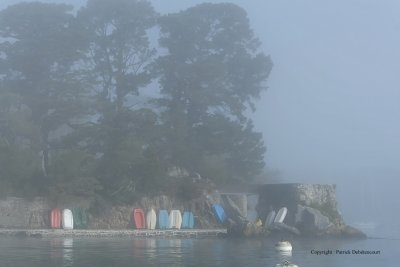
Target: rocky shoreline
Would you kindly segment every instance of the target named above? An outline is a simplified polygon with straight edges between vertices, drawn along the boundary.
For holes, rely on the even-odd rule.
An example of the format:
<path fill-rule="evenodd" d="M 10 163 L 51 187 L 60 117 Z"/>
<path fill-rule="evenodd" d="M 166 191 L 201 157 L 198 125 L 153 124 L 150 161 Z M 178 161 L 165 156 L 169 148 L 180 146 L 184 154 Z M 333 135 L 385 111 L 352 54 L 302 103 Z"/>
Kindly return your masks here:
<path fill-rule="evenodd" d="M 278 236 L 290 238 L 304 237 L 327 238 L 366 238 L 367 236 L 359 230 L 347 225 L 337 208 L 336 197 L 336 189 L 334 185 L 284 184 L 271 185 L 257 185 L 238 192 L 228 192 L 208 187 L 191 199 L 184 200 L 165 195 L 149 197 L 143 197 L 135 204 L 123 206 L 113 206 L 106 203 L 94 210 L 84 201 L 73 198 L 67 201 L 55 203 L 44 198 L 37 198 L 30 200 L 12 197 L 0 200 L 0 235 L 43 236 L 165 236 L 213 236 L 226 235 L 246 237 L 259 237 Z M 163 209 L 169 210 L 176 209 L 183 211 L 188 210 L 192 211 L 195 216 L 195 230 L 135 230 L 132 221 L 132 212 L 134 208 L 141 208 L 146 211 L 152 208 L 156 210 Z M 88 225 L 83 229 L 66 230 L 50 229 L 49 215 L 50 209 L 55 208 L 70 208 L 79 207 L 88 210 Z M 283 207 L 287 207 L 287 215 L 284 222 L 275 223 L 270 227 L 264 226 L 268 212 L 275 211 Z M 228 219 L 225 223 L 219 224 L 212 213 L 211 206 L 216 203 L 221 204 L 227 213 Z M 250 203 L 251 196 L 257 196 L 257 202 Z M 256 214 L 257 221 L 248 217 L 252 213 Z"/>
<path fill-rule="evenodd" d="M 251 187 L 247 190 L 258 196 L 257 203 L 254 208 L 260 220 L 258 224 L 263 223 L 263 227 L 259 227 L 256 223 L 249 222 L 240 207 L 244 205 L 239 201 L 237 201 L 237 195 L 231 194 L 224 194 L 222 200 L 231 217 L 228 226 L 228 234 L 247 237 L 254 236 L 275 236 L 292 239 L 297 237 L 314 238 L 351 238 L 360 239 L 367 238 L 366 234 L 359 230 L 346 224 L 345 221 L 337 207 L 336 194 L 336 186 L 323 184 L 304 184 L 294 183 L 292 184 L 276 184 L 258 185 L 252 188 Z M 274 214 L 282 208 L 286 209 L 284 221 L 272 221 L 269 225 L 265 225 L 267 217 L 270 213 Z"/>

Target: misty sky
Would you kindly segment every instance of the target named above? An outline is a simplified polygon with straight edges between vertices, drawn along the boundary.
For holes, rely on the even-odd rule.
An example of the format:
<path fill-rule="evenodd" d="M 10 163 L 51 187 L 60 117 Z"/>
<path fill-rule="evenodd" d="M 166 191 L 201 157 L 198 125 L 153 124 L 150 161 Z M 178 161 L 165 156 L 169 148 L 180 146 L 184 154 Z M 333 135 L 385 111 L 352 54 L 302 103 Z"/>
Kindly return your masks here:
<path fill-rule="evenodd" d="M 208 2 L 233 2 L 246 9 L 253 29 L 262 42 L 264 53 L 271 55 L 274 65 L 268 84 L 269 88 L 258 103 L 258 108 L 254 118 L 257 130 L 263 132 L 267 147 L 266 162 L 269 169 L 279 170 L 285 182 L 303 182 L 336 183 L 342 196 L 358 194 L 353 185 L 367 181 L 363 188 L 364 196 L 372 191 L 385 194 L 397 193 L 396 187 L 382 188 L 375 187 L 377 180 L 392 184 L 400 174 L 399 156 L 400 152 L 400 71 L 400 2 L 395 0 L 338 0 L 334 1 L 300 0 L 243 0 L 213 1 Z M 175 12 L 205 1 L 197 0 L 151 0 L 155 8 L 160 13 Z M 8 4 L 20 2 L 16 0 L 0 0 L 1 10 Z M 58 0 L 50 2 L 65 2 L 77 5 L 83 1 L 66 1 Z M 383 203 L 391 203 L 392 199 L 388 195 Z M 355 200 L 355 205 L 362 205 L 363 199 Z M 394 202 L 399 205 L 399 197 Z"/>

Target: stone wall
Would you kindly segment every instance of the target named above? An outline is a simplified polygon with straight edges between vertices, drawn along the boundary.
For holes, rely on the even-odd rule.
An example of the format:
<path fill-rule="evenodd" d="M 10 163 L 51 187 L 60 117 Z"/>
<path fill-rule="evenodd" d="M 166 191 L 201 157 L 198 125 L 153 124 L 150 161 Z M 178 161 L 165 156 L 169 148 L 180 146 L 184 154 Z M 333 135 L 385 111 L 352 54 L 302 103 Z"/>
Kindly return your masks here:
<path fill-rule="evenodd" d="M 28 200 L 20 198 L 13 197 L 9 197 L 0 201 L 0 228 L 42 228 L 49 224 L 49 211 L 50 209 L 47 201 L 43 198 L 36 198 L 32 200 Z"/>
<path fill-rule="evenodd" d="M 294 225 L 296 220 L 296 214 L 298 210 L 298 205 L 304 206 L 316 209 L 329 218 L 332 222 L 339 223 L 343 222 L 343 219 L 340 213 L 337 209 L 336 192 L 336 185 L 308 184 L 266 184 L 266 185 L 258 185 L 259 201 L 257 209 L 260 218 L 265 219 L 269 211 L 273 209 L 276 211 L 282 207 L 287 207 L 288 211 L 285 221 L 287 224 Z"/>
<path fill-rule="evenodd" d="M 182 212 L 186 210 L 192 211 L 195 217 L 195 226 L 198 228 L 212 228 L 216 226 L 216 222 L 211 213 L 210 207 L 213 196 L 209 196 L 210 200 L 206 196 L 188 201 L 184 201 L 171 197 L 160 195 L 162 196 L 148 197 L 144 197 L 136 204 L 124 206 L 110 206 L 102 208 L 100 211 L 90 214 L 89 221 L 89 229 L 120 229 L 133 228 L 132 214 L 133 208 L 141 208 L 146 212 L 152 208 L 156 211 L 163 209 L 169 211 L 176 208 Z"/>
<path fill-rule="evenodd" d="M 189 210 L 193 212 L 195 217 L 195 226 L 198 228 L 211 228 L 218 227 L 217 223 L 211 211 L 211 206 L 215 201 L 219 201 L 219 195 L 207 195 L 188 201 L 183 201 L 175 198 L 162 195 L 153 197 L 145 197 L 136 203 L 131 205 L 119 206 L 112 206 L 108 203 L 89 211 L 89 216 L 88 229 L 125 229 L 134 228 L 132 220 L 132 213 L 134 208 L 141 208 L 146 212 L 152 208 L 156 210 L 165 209 L 169 211 L 173 209 L 178 209 L 182 211 Z M 0 228 L 27 229 L 43 229 L 50 228 L 50 213 L 51 209 L 56 207 L 62 209 L 67 208 L 71 209 L 77 207 L 85 208 L 81 199 L 70 199 L 66 202 L 54 203 L 43 198 L 36 198 L 31 200 L 13 197 L 0 200 Z"/>

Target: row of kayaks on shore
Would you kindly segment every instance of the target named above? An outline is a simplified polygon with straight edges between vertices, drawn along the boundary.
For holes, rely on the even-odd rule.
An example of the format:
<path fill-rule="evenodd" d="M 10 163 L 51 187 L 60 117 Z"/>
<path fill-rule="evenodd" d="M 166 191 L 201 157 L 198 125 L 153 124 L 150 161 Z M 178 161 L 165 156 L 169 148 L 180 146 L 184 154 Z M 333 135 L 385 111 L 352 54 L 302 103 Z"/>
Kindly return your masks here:
<path fill-rule="evenodd" d="M 83 229 L 87 227 L 88 221 L 88 217 L 87 212 L 83 209 L 79 208 L 75 208 L 71 210 L 69 209 L 64 209 L 62 210 L 58 208 L 55 208 L 51 210 L 50 215 L 50 224 L 51 228 L 56 229 L 61 229 L 59 228 L 68 229 L 75 229 L 73 228 Z"/>
<path fill-rule="evenodd" d="M 180 228 L 189 229 L 194 229 L 194 216 L 192 212 L 188 211 L 184 211 L 182 216 L 181 211 L 176 209 L 169 212 L 164 209 L 160 209 L 157 215 L 155 210 L 151 209 L 146 213 L 140 208 L 134 208 L 132 215 L 132 223 L 136 229 L 182 229 Z M 57 208 L 51 210 L 50 219 L 51 228 L 56 229 L 62 228 L 65 229 L 75 229 L 73 228 L 83 229 L 87 227 L 88 221 L 88 216 L 86 211 L 82 208 L 66 209 L 61 210 Z M 268 215 L 264 225 L 266 228 L 270 227 L 275 223 L 283 223 L 287 213 L 287 208 L 283 207 L 276 213 L 272 210 Z M 212 204 L 211 209 L 217 222 L 224 225 L 228 218 L 223 207 L 219 204 Z"/>
<path fill-rule="evenodd" d="M 133 210 L 133 221 L 136 229 L 183 229 L 194 229 L 194 217 L 193 213 L 189 211 L 185 211 L 181 214 L 180 210 L 171 210 L 168 214 L 168 211 L 164 209 L 160 209 L 157 215 L 154 209 L 150 209 L 145 216 L 143 209 L 139 208 Z"/>
<path fill-rule="evenodd" d="M 151 209 L 145 214 L 142 208 L 137 208 L 133 210 L 132 217 L 132 223 L 136 229 L 182 229 L 194 229 L 194 217 L 193 213 L 189 211 L 185 211 L 182 217 L 180 210 L 171 210 L 168 214 L 168 211 L 164 209 L 159 210 L 158 215 L 156 213 L 154 209 Z M 68 229 L 83 229 L 87 227 L 88 220 L 88 216 L 85 210 L 80 208 L 68 209 L 53 208 L 50 213 L 50 226 L 54 229 L 61 229 L 59 228 Z"/>
<path fill-rule="evenodd" d="M 132 224 L 137 229 L 193 229 L 195 224 L 194 216 L 192 212 L 188 211 L 184 211 L 182 216 L 181 211 L 176 209 L 169 212 L 164 209 L 160 209 L 157 214 L 155 210 L 151 209 L 146 213 L 140 208 L 134 208 L 132 215 Z M 83 229 L 87 228 L 88 222 L 88 216 L 87 211 L 81 208 L 65 209 L 53 208 L 50 213 L 50 226 L 54 229 Z M 214 204 L 212 207 L 212 211 L 218 223 L 223 224 L 227 220 L 227 216 L 222 206 L 218 204 Z"/>

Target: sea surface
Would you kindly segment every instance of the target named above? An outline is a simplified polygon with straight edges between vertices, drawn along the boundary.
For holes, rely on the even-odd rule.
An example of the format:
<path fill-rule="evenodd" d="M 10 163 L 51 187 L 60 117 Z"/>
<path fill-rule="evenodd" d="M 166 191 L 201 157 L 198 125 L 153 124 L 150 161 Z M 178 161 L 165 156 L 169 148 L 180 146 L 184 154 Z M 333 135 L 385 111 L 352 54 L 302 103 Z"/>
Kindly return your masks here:
<path fill-rule="evenodd" d="M 362 240 L 315 240 L 305 239 L 292 241 L 293 251 L 291 255 L 281 254 L 274 249 L 275 240 L 265 239 L 242 239 L 220 238 L 183 239 L 157 238 L 36 238 L 10 237 L 0 236 L 0 267 L 15 267 L 82 266 L 110 267 L 115 266 L 221 266 L 273 266 L 286 260 L 296 264 L 300 267 L 323 267 L 386 266 L 399 266 L 400 248 L 400 239 L 378 238 Z M 353 254 L 353 251 L 379 251 L 380 254 Z M 331 250 L 332 254 L 315 254 L 318 252 Z M 337 254 L 336 250 L 347 251 L 351 254 Z"/>

